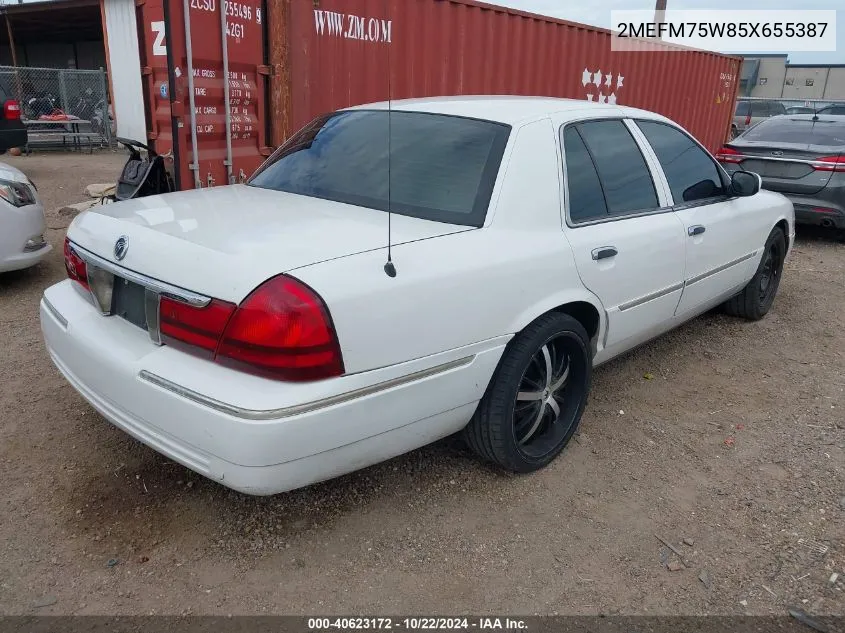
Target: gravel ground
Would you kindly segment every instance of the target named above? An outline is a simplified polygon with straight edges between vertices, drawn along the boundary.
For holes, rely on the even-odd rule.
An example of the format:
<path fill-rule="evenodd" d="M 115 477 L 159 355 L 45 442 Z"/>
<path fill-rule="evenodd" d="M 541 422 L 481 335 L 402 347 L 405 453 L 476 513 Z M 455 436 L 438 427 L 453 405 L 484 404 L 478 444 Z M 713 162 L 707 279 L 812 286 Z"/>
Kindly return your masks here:
<path fill-rule="evenodd" d="M 248 498 L 203 479 L 153 452 L 109 425 L 59 376 L 44 351 L 36 313 L 41 290 L 64 277 L 60 247 L 68 221 L 54 212 L 61 204 L 84 200 L 83 185 L 115 178 L 124 160 L 119 152 L 92 155 L 47 155 L 6 159 L 33 177 L 48 208 L 49 239 L 56 250 L 36 269 L 0 276 L 0 480 L 0 614 L 434 613 L 779 614 L 796 605 L 814 614 L 845 614 L 845 354 L 841 316 L 845 310 L 845 247 L 823 235 L 801 235 L 771 314 L 754 324 L 711 313 L 598 370 L 580 435 L 550 468 L 529 476 L 505 476 L 476 462 L 456 441 L 446 441 L 337 480 L 271 498 Z M 670 551 L 657 537 L 672 543 L 681 556 Z"/>

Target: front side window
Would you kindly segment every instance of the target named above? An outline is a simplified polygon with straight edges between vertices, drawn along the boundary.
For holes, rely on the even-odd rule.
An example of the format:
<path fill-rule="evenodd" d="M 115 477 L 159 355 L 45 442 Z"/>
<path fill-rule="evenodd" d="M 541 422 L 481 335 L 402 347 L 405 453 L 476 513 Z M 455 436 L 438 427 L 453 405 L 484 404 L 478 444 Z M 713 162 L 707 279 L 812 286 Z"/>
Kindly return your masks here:
<path fill-rule="evenodd" d="M 361 110 L 340 112 L 317 119 L 288 140 L 249 181 L 249 185 L 360 206 L 430 220 L 469 226 L 482 227 L 511 127 L 495 122 L 435 114 L 384 110 Z"/>
<path fill-rule="evenodd" d="M 713 159 L 696 143 L 687 135 L 674 127 L 658 122 L 641 120 L 636 122 L 652 147 L 664 172 L 676 205 L 726 195 L 726 189 L 719 171 Z"/>

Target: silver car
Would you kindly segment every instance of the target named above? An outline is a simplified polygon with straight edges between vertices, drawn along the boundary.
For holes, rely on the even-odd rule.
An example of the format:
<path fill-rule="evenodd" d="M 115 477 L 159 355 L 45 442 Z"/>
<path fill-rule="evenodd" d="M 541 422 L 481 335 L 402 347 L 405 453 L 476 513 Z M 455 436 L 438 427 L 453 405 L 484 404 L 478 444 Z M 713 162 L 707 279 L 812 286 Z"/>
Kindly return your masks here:
<path fill-rule="evenodd" d="M 780 115 L 787 114 L 786 108 L 781 102 L 768 100 L 741 100 L 737 102 L 735 113 L 731 127 L 731 138 L 734 138 L 753 125 L 769 117 Z"/>

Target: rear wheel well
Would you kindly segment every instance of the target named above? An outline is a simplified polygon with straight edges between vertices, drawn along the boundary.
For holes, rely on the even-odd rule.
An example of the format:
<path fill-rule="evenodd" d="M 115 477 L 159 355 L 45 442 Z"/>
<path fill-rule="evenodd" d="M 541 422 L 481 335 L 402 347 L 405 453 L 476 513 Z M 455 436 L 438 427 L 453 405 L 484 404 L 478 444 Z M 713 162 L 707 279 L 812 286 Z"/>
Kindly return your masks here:
<path fill-rule="evenodd" d="M 600 323 L 600 316 L 598 311 L 591 303 L 578 301 L 564 304 L 555 308 L 551 311 L 570 315 L 582 324 L 591 340 L 595 338 L 598 332 Z"/>
<path fill-rule="evenodd" d="M 775 226 L 781 229 L 783 233 L 788 245 L 789 237 L 789 227 L 788 223 L 785 219 L 781 219 L 781 220 L 777 222 Z"/>

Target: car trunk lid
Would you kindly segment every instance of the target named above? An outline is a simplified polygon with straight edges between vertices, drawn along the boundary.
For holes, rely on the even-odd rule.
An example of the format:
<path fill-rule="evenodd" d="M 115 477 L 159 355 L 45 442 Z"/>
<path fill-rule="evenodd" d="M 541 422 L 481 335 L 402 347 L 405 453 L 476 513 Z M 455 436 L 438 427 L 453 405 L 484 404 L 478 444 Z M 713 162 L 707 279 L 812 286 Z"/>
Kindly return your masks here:
<path fill-rule="evenodd" d="M 826 186 L 832 175 L 831 171 L 819 170 L 814 167 L 814 161 L 825 156 L 838 155 L 839 151 L 834 151 L 829 147 L 796 143 L 776 143 L 738 140 L 726 145 L 741 154 L 742 158 L 738 164 L 741 169 L 757 173 L 762 177 L 765 189 L 784 193 L 815 194 Z"/>
<path fill-rule="evenodd" d="M 242 185 L 235 185 L 205 190 L 193 190 L 158 196 L 146 197 L 97 207 L 77 217 L 67 235 L 79 247 L 113 264 L 165 283 L 208 296 L 237 303 L 268 278 L 306 266 L 367 251 L 386 248 L 388 241 L 388 214 L 381 211 L 325 200 Z M 473 228 L 392 214 L 392 240 L 394 245 L 441 236 Z M 116 253 L 116 243 L 123 236 L 128 246 L 125 253 Z"/>

